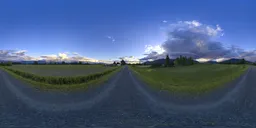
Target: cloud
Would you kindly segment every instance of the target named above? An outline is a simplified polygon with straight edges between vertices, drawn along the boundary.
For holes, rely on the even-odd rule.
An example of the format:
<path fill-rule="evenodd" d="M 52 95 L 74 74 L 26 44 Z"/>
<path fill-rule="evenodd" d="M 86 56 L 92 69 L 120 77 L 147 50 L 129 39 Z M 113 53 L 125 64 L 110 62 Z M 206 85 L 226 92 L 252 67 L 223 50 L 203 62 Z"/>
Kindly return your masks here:
<path fill-rule="evenodd" d="M 171 58 L 175 58 L 181 55 L 194 57 L 196 59 L 204 58 L 205 59 L 212 59 L 229 58 L 244 58 L 251 61 L 256 61 L 255 57 L 256 55 L 255 50 L 247 51 L 241 48 L 234 46 L 227 47 L 222 42 L 214 41 L 214 39 L 218 38 L 224 35 L 223 30 L 219 25 L 214 26 L 203 24 L 197 21 L 193 20 L 194 21 L 180 21 L 176 23 L 169 24 L 167 28 L 166 27 L 166 31 L 168 38 L 160 45 L 155 46 L 147 45 L 145 48 L 145 57 L 140 59 L 142 60 L 153 59 L 157 59 L 163 57 L 168 54 Z"/>
<path fill-rule="evenodd" d="M 28 50 L 20 50 L 12 53 L 12 54 L 19 56 L 24 56 L 27 51 Z"/>
<path fill-rule="evenodd" d="M 169 21 L 164 20 L 161 22 L 166 23 Z"/>
<path fill-rule="evenodd" d="M 138 63 L 141 61 L 139 59 L 133 56 L 125 56 L 123 57 L 119 57 L 120 60 L 123 60 L 127 63 Z"/>
<path fill-rule="evenodd" d="M 71 53 L 76 56 L 78 56 L 80 54 L 76 52 Z"/>
<path fill-rule="evenodd" d="M 105 36 L 113 42 L 115 42 L 115 39 L 111 36 Z"/>
<path fill-rule="evenodd" d="M 75 61 L 92 62 L 97 63 L 97 62 L 108 63 L 112 63 L 112 61 L 106 60 L 99 60 L 82 56 L 79 54 L 75 52 L 74 52 L 71 54 L 70 54 L 67 52 L 57 53 L 59 54 L 42 55 L 38 57 L 35 57 L 27 55 L 26 56 L 27 50 L 0 50 L 0 60 L 11 61 L 22 61 L 26 60 L 27 61 L 44 60 L 49 61 L 64 61 L 68 62 Z"/>
<path fill-rule="evenodd" d="M 149 53 L 154 51 L 160 54 L 161 54 L 165 51 L 164 50 L 161 46 L 162 45 L 151 46 L 153 45 L 145 45 L 145 51 L 143 52 L 148 53 Z"/>
<path fill-rule="evenodd" d="M 32 59 L 36 59 L 35 57 L 31 57 L 26 55 L 27 50 L 0 50 L 0 60 L 13 61 L 28 60 Z"/>
<path fill-rule="evenodd" d="M 40 56 L 41 59 L 49 61 L 56 61 L 58 58 L 58 56 L 53 54 L 51 55 L 44 55 Z"/>
<path fill-rule="evenodd" d="M 68 55 L 65 53 L 59 53 L 58 56 L 61 60 L 64 60 L 68 58 Z"/>

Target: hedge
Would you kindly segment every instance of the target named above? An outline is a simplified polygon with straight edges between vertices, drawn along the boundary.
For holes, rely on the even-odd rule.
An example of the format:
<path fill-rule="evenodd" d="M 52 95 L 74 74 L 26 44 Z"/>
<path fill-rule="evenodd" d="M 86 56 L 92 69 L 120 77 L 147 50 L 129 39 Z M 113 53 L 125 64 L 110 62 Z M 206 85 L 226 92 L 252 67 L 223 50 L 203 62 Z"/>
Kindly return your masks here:
<path fill-rule="evenodd" d="M 17 70 L 16 70 L 9 68 L 5 68 L 5 69 L 25 78 L 38 82 L 49 84 L 60 85 L 77 84 L 86 83 L 92 80 L 98 79 L 99 78 L 116 70 L 117 68 L 109 70 L 99 73 L 92 74 L 85 76 L 67 77 L 63 77 L 55 76 L 57 77 L 47 76 L 40 76 L 30 73 Z"/>

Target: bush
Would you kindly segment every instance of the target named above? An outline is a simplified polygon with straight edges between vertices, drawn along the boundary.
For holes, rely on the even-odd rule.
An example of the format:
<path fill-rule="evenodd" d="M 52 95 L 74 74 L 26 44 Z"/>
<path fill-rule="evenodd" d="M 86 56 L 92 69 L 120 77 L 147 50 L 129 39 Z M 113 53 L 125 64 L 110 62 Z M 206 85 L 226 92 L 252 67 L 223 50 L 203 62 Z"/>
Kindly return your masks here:
<path fill-rule="evenodd" d="M 76 84 L 87 83 L 89 81 L 97 79 L 103 76 L 112 72 L 117 69 L 117 68 L 110 70 L 105 71 L 100 73 L 93 74 L 85 76 L 69 77 L 58 77 L 44 76 L 40 76 L 30 73 L 20 71 L 9 68 L 5 68 L 5 69 L 14 73 L 25 78 L 38 82 L 49 84 L 59 85 Z"/>

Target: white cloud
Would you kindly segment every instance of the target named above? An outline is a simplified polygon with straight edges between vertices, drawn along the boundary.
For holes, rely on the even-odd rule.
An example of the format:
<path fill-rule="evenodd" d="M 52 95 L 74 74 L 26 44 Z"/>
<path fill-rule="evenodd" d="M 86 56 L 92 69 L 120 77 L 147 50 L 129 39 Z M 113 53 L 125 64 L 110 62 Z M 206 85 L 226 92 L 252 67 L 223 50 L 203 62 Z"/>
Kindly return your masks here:
<path fill-rule="evenodd" d="M 65 53 L 60 53 L 58 54 L 59 58 L 63 60 L 68 58 L 68 55 Z"/>
<path fill-rule="evenodd" d="M 117 41 L 111 36 L 105 36 L 113 42 Z"/>
<path fill-rule="evenodd" d="M 183 22 L 189 25 L 191 25 L 195 27 L 198 27 L 202 25 L 200 22 L 194 20 L 192 21 L 185 21 Z M 182 22 L 181 21 L 181 23 L 182 23 Z"/>
<path fill-rule="evenodd" d="M 145 51 L 143 52 L 148 53 L 149 53 L 154 51 L 160 54 L 164 53 L 165 50 L 163 49 L 161 45 L 151 46 L 153 45 L 145 45 Z"/>
<path fill-rule="evenodd" d="M 131 56 L 123 56 L 125 57 L 121 57 L 118 59 L 123 60 L 127 63 L 131 63 L 131 64 L 135 63 L 139 63 L 140 61 L 137 57 Z"/>
<path fill-rule="evenodd" d="M 164 20 L 161 22 L 166 23 L 169 21 Z"/>

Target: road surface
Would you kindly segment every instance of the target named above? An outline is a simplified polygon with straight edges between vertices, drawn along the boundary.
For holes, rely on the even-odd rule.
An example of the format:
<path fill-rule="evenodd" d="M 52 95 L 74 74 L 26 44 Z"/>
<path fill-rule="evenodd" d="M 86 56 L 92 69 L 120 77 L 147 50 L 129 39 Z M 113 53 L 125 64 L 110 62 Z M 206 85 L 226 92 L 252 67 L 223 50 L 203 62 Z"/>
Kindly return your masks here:
<path fill-rule="evenodd" d="M 32 88 L 25 83 L 14 78 L 0 69 L 0 127 L 8 128 L 9 127 L 27 127 L 54 128 L 58 127 L 65 128 L 127 128 L 170 128 L 168 127 L 181 128 L 187 127 L 192 128 L 207 128 L 218 127 L 223 128 L 230 127 L 234 128 L 239 127 L 249 128 L 256 127 L 256 92 L 256 68 L 250 68 L 246 74 L 235 82 L 231 89 L 224 93 L 220 93 L 220 96 L 216 98 L 208 98 L 194 101 L 187 101 L 190 104 L 178 103 L 168 95 L 164 95 L 148 88 L 139 80 L 133 74 L 126 66 L 105 84 L 99 87 L 90 89 L 86 92 L 61 93 L 59 92 L 45 92 Z M 218 93 L 213 94 L 218 96 Z"/>

